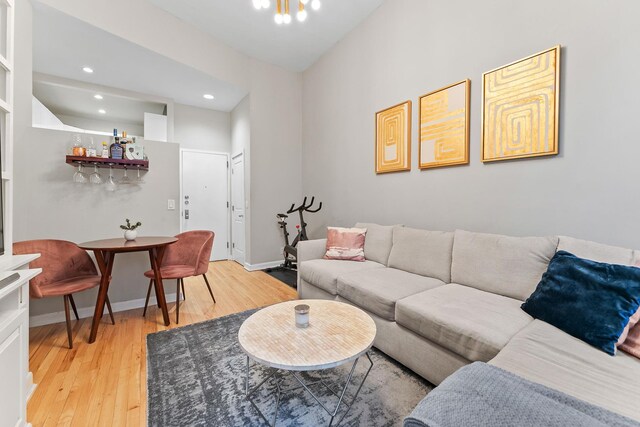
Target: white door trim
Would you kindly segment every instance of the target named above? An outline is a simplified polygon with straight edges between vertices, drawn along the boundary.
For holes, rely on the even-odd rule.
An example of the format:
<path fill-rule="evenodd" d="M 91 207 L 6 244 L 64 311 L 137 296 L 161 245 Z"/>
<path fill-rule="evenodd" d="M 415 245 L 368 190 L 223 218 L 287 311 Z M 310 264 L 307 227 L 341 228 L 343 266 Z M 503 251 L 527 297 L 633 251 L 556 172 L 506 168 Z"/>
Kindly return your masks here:
<path fill-rule="evenodd" d="M 242 156 L 243 164 L 243 175 L 242 179 L 243 187 L 243 198 L 244 222 L 244 261 L 243 265 L 245 265 L 247 260 L 247 222 L 248 216 L 246 203 L 247 197 L 246 170 L 247 165 L 246 161 L 245 148 L 236 153 L 231 155 L 231 167 L 235 158 Z M 231 231 L 230 240 L 230 254 L 229 259 L 235 261 L 233 254 L 233 245 L 235 237 L 233 235 L 233 214 L 230 210 Z M 229 179 L 230 191 L 229 201 L 231 206 L 233 204 L 232 181 L 231 175 Z M 229 173 L 231 173 L 231 168 L 229 168 Z"/>
<path fill-rule="evenodd" d="M 183 191 L 183 175 L 182 171 L 183 157 L 184 152 L 208 154 L 221 155 L 226 156 L 227 166 L 227 195 L 226 193 L 227 201 L 227 234 L 229 241 L 223 243 L 228 246 L 227 248 L 227 260 L 231 259 L 231 207 L 231 199 L 230 201 L 231 194 L 230 155 L 229 153 L 205 150 L 184 148 L 180 148 L 179 171 L 179 190 L 180 194 L 178 203 L 180 211 L 180 232 L 184 232 L 183 221 L 184 214 Z"/>

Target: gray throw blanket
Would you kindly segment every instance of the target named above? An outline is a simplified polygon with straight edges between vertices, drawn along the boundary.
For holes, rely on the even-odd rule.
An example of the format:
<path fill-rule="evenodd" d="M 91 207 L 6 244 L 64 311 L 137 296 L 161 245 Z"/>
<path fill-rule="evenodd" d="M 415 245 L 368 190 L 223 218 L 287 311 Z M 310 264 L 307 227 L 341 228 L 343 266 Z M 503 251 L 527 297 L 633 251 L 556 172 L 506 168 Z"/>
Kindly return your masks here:
<path fill-rule="evenodd" d="M 531 382 L 499 368 L 480 362 L 476 362 L 459 370 L 444 381 L 424 398 L 404 421 L 404 427 L 442 427 L 475 426 L 483 427 L 508 426 L 556 426 L 560 427 L 577 426 L 630 426 L 639 427 L 640 423 L 539 384 Z"/>

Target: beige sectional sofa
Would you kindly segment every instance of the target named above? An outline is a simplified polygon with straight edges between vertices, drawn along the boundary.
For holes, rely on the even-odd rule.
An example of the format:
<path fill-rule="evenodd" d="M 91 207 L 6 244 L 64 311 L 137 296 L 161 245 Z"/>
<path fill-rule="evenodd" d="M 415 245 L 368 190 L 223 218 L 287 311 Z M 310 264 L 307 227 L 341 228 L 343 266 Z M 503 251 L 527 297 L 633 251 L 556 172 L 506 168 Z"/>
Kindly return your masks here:
<path fill-rule="evenodd" d="M 298 248 L 298 292 L 301 299 L 333 299 L 353 304 L 368 312 L 377 324 L 376 347 L 436 385 L 461 367 L 475 361 L 487 362 L 512 372 L 526 379 L 548 386 L 636 420 L 640 420 L 640 360 L 622 352 L 612 357 L 542 321 L 535 320 L 519 308 L 522 302 L 533 292 L 556 251 L 565 250 L 578 256 L 604 262 L 630 265 L 640 259 L 640 252 L 566 237 L 515 237 L 462 231 L 446 232 L 413 229 L 400 226 L 382 226 L 374 224 L 356 224 L 368 230 L 365 243 L 365 262 L 323 260 L 326 243 L 325 239 L 300 242 Z"/>

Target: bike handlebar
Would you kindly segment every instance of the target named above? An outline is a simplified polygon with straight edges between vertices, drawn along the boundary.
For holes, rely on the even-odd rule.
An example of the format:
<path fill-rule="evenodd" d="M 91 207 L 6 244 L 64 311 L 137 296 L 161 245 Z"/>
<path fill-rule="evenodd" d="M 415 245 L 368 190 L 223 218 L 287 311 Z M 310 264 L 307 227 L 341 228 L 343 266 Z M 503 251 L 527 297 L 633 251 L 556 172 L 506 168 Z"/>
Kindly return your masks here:
<path fill-rule="evenodd" d="M 315 200 L 315 196 L 312 197 L 310 202 L 307 206 L 307 202 L 308 198 L 306 195 L 303 200 L 302 204 L 295 208 L 295 204 L 292 204 L 290 208 L 287 212 L 287 214 L 290 214 L 297 211 L 304 211 L 312 213 L 319 212 L 322 207 L 322 203 L 321 201 L 317 209 L 311 209 L 314 204 Z"/>
<path fill-rule="evenodd" d="M 315 213 L 321 210 L 323 205 L 321 201 L 317 209 L 305 209 L 306 212 Z M 310 208 L 312 205 L 309 206 L 309 207 Z"/>

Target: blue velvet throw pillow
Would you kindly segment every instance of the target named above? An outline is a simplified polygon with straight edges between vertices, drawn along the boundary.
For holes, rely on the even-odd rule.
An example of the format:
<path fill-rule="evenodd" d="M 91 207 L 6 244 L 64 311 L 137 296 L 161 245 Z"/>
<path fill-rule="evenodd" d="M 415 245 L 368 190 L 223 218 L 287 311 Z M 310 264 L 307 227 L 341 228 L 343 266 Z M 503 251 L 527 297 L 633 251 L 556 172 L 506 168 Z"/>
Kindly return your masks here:
<path fill-rule="evenodd" d="M 603 263 L 581 258 L 565 251 L 558 251 L 551 260 L 547 270 L 532 295 L 520 307 L 534 318 L 542 320 L 583 341 L 611 355 L 615 355 L 616 344 L 630 318 L 640 306 L 640 268 L 636 267 Z"/>

